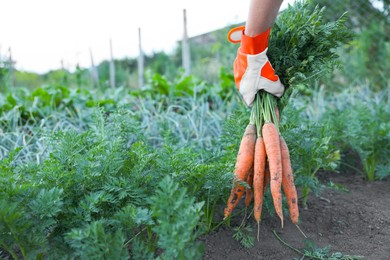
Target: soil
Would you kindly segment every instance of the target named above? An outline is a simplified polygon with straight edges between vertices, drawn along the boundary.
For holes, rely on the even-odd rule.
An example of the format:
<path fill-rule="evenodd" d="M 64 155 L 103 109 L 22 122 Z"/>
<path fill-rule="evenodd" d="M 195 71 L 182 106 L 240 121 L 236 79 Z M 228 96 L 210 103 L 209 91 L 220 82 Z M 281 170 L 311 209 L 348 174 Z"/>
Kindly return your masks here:
<path fill-rule="evenodd" d="M 327 182 L 331 181 L 334 183 L 343 185 L 348 191 L 326 189 L 317 197 L 313 195 L 309 197 L 307 209 L 300 209 L 300 227 L 310 240 L 314 241 L 320 248 L 331 246 L 331 252 L 340 252 L 346 255 L 359 255 L 371 260 L 390 260 L 390 177 L 383 181 L 367 182 L 358 174 L 330 174 L 322 173 L 321 180 Z M 265 213 L 260 226 L 260 242 L 256 241 L 254 246 L 247 249 L 234 239 L 232 228 L 222 227 L 202 238 L 205 244 L 205 251 L 203 259 L 265 259 L 269 260 L 274 259 L 280 260 L 289 259 L 301 259 L 302 256 L 281 243 L 273 233 L 273 229 L 285 241 L 290 245 L 302 251 L 305 247 L 304 238 L 301 232 L 286 218 L 284 229 L 280 229 L 280 224 L 276 218 Z M 231 226 L 237 226 L 241 221 L 242 215 L 231 221 Z M 257 224 L 251 219 L 248 224 L 257 232 Z"/>

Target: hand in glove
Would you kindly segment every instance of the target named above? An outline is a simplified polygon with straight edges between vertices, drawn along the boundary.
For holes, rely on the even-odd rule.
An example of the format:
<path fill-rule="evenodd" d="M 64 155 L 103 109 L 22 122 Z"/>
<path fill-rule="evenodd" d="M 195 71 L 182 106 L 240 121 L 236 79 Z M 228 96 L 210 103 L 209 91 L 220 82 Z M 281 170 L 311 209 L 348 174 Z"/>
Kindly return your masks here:
<path fill-rule="evenodd" d="M 241 26 L 233 29 L 229 32 L 228 37 L 229 41 L 235 43 L 241 42 L 241 45 L 237 52 L 237 56 L 234 62 L 234 76 L 237 87 L 245 102 L 248 106 L 252 106 L 256 93 L 262 89 L 271 94 L 278 97 L 282 96 L 284 92 L 284 86 L 283 86 L 271 65 L 266 54 L 268 47 L 268 41 L 270 33 L 270 29 L 254 37 L 245 36 L 244 31 L 245 27 Z"/>

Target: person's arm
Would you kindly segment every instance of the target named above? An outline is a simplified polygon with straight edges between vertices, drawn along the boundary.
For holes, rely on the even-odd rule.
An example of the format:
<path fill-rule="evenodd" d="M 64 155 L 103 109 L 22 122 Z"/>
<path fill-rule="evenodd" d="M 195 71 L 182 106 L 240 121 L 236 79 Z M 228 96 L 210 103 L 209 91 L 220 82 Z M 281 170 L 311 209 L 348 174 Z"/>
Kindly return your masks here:
<path fill-rule="evenodd" d="M 281 5 L 284 0 L 252 0 L 250 4 L 248 17 L 246 22 L 245 31 L 245 35 L 252 37 L 260 34 L 270 28 L 273 24 L 277 16 Z"/>

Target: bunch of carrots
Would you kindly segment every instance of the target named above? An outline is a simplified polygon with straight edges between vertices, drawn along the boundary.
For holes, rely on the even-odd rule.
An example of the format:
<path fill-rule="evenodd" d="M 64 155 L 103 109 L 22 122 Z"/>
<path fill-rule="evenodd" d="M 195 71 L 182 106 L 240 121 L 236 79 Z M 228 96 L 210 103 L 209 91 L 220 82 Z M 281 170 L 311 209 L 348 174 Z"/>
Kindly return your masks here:
<path fill-rule="evenodd" d="M 262 212 L 263 200 L 264 193 L 269 183 L 275 210 L 281 221 L 281 225 L 283 228 L 282 188 L 288 203 L 291 222 L 297 225 L 299 216 L 297 192 L 295 187 L 288 146 L 279 132 L 279 112 L 277 105 L 276 98 L 270 94 L 260 90 L 256 95 L 255 102 L 253 106 L 249 124 L 247 126 L 241 140 L 234 173 L 234 181 L 224 214 L 225 219 L 230 216 L 233 210 L 245 193 L 245 204 L 247 208 L 254 200 L 254 217 L 258 225 L 258 231 Z"/>
<path fill-rule="evenodd" d="M 262 211 L 263 197 L 266 188 L 269 183 L 275 209 L 283 228 L 282 188 L 288 204 L 291 221 L 297 226 L 299 215 L 297 194 L 294 182 L 289 152 L 286 142 L 279 132 L 279 114 L 288 103 L 294 89 L 298 86 L 310 86 L 311 82 L 330 72 L 339 65 L 338 61 L 337 48 L 350 41 L 352 37 L 351 31 L 345 26 L 347 17 L 345 13 L 336 20 L 331 22 L 326 22 L 323 15 L 326 9 L 311 5 L 311 1 L 302 1 L 298 0 L 279 15 L 273 27 L 269 44 L 273 47 L 268 50 L 267 55 L 277 70 L 279 77 L 285 88 L 284 95 L 279 99 L 263 91 L 258 92 L 252 110 L 250 121 L 245 131 L 241 141 L 234 173 L 234 183 L 224 212 L 225 218 L 229 217 L 245 193 L 245 203 L 247 208 L 254 200 L 254 216 L 259 226 Z M 297 30 L 290 30 L 293 26 Z"/>

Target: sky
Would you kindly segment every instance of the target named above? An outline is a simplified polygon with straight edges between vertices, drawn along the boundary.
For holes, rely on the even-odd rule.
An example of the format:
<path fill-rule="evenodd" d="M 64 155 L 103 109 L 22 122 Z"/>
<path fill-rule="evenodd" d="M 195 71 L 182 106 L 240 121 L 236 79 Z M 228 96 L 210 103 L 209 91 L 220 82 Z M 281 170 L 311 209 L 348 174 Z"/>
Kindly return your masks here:
<path fill-rule="evenodd" d="M 110 38 L 112 42 L 114 58 L 119 59 L 127 57 L 134 58 L 138 56 L 138 28 L 141 28 L 142 48 L 147 55 L 159 51 L 171 52 L 183 35 L 183 9 L 187 9 L 187 24 L 188 36 L 191 37 L 221 28 L 233 24 L 246 21 L 250 0 L 136 0 L 8 0 L 0 0 L 0 57 L 8 59 L 10 49 L 18 70 L 24 70 L 39 73 L 44 73 L 50 70 L 61 68 L 61 60 L 66 69 L 73 70 L 78 63 L 82 68 L 91 66 L 90 48 L 96 64 L 110 57 Z M 292 1 L 285 0 L 282 8 Z"/>

